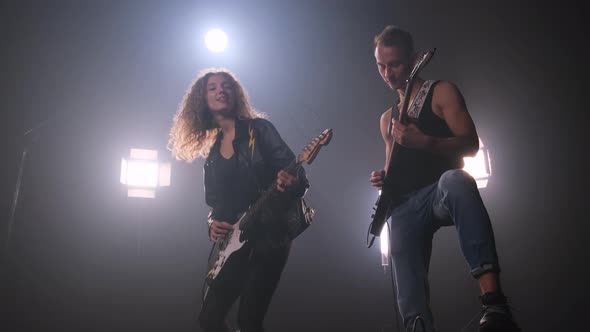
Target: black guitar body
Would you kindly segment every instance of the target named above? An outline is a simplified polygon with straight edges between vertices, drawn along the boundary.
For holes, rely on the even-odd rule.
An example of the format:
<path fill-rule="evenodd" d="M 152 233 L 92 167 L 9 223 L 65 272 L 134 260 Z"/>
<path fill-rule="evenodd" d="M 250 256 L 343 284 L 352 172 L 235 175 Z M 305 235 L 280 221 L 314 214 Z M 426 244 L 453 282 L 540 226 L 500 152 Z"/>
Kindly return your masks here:
<path fill-rule="evenodd" d="M 391 215 L 394 206 L 402 200 L 401 194 L 409 192 L 411 183 L 408 174 L 417 171 L 416 169 L 419 164 L 420 155 L 415 151 L 394 143 L 392 150 L 392 158 L 388 167 L 381 192 L 374 207 L 375 211 L 369 233 L 375 236 L 379 236 L 384 225 L 387 220 Z"/>

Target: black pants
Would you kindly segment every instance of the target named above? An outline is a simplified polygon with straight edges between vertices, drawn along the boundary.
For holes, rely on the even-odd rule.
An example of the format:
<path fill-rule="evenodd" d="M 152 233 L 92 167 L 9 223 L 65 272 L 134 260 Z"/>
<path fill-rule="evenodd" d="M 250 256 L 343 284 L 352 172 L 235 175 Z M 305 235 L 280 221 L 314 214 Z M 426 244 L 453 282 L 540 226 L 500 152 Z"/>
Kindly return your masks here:
<path fill-rule="evenodd" d="M 286 262 L 290 251 L 291 243 L 278 247 L 272 248 L 247 242 L 243 247 L 231 255 L 216 278 L 211 284 L 199 315 L 199 322 L 202 329 L 207 332 L 225 332 L 224 319 L 236 299 L 240 297 L 238 316 L 238 326 L 241 332 L 264 332 L 263 323 L 264 318 Z"/>

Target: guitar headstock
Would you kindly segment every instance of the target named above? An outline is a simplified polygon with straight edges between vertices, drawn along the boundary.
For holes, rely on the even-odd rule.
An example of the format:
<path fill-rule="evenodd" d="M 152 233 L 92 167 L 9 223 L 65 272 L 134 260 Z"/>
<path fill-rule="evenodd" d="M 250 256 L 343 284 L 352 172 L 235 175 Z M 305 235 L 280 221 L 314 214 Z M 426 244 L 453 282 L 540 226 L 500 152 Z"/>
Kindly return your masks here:
<path fill-rule="evenodd" d="M 405 95 L 407 96 L 411 94 L 411 91 L 415 78 L 418 74 L 428 63 L 430 61 L 436 50 L 436 48 L 425 52 L 418 56 L 416 60 L 413 68 L 406 82 Z M 404 98 L 404 102 L 401 109 L 399 113 L 399 121 L 405 124 L 407 121 L 407 108 L 409 105 L 409 98 Z"/>
<path fill-rule="evenodd" d="M 409 77 L 408 81 L 412 81 L 425 66 L 426 66 L 433 56 L 436 50 L 436 48 L 433 49 L 425 52 L 417 58 L 411 73 Z"/>
<path fill-rule="evenodd" d="M 297 157 L 298 163 L 304 163 L 311 164 L 319 152 L 321 148 L 329 143 L 332 137 L 332 129 L 325 129 L 322 133 L 312 140 L 301 152 Z"/>

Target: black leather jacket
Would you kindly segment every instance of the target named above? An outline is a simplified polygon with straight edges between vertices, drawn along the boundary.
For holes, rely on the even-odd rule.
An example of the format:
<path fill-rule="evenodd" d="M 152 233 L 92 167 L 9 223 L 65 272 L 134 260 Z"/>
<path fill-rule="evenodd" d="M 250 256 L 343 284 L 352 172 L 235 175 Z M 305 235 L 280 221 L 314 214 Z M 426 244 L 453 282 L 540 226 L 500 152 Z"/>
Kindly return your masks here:
<path fill-rule="evenodd" d="M 235 123 L 235 135 L 233 146 L 238 162 L 238 171 L 240 175 L 246 177 L 250 187 L 255 188 L 254 201 L 260 192 L 267 189 L 276 178 L 278 172 L 288 166 L 295 158 L 294 154 L 284 141 L 272 123 L 266 119 L 258 118 L 256 119 L 238 119 Z M 211 208 L 210 217 L 216 220 L 216 211 L 221 205 L 218 193 L 219 191 L 215 164 L 220 156 L 219 150 L 222 135 L 220 132 L 204 164 L 204 181 L 206 202 Z M 301 167 L 298 174 L 298 182 L 293 189 L 294 194 L 298 197 L 303 197 L 309 185 L 303 167 Z"/>

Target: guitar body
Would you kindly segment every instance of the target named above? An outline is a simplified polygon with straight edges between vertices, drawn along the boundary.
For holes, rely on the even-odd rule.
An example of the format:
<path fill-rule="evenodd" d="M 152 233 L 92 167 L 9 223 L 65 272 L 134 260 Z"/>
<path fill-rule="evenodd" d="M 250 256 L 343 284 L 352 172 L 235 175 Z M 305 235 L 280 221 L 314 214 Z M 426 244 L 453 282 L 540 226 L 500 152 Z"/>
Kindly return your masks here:
<path fill-rule="evenodd" d="M 404 190 L 405 186 L 403 178 L 403 174 L 407 174 L 415 164 L 412 151 L 398 144 L 394 143 L 392 148 L 391 157 L 381 191 L 374 208 L 375 212 L 372 216 L 372 220 L 370 231 L 370 235 L 379 236 L 384 225 L 387 220 L 391 215 L 395 201 L 399 196 L 399 192 Z"/>
<path fill-rule="evenodd" d="M 390 189 L 388 191 L 389 186 L 384 186 L 376 202 L 374 207 L 375 213 L 371 217 L 373 218 L 373 222 L 371 225 L 370 233 L 375 236 L 379 236 L 382 228 L 386 221 L 391 215 L 392 207 L 393 194 Z"/>
<path fill-rule="evenodd" d="M 237 223 L 233 225 L 233 228 L 223 239 L 219 240 L 215 243 L 210 256 L 207 277 L 207 284 L 210 284 L 216 278 L 226 262 L 233 253 L 242 248 L 246 241 L 241 238 L 241 234 L 240 225 L 246 214 L 244 214 Z"/>

